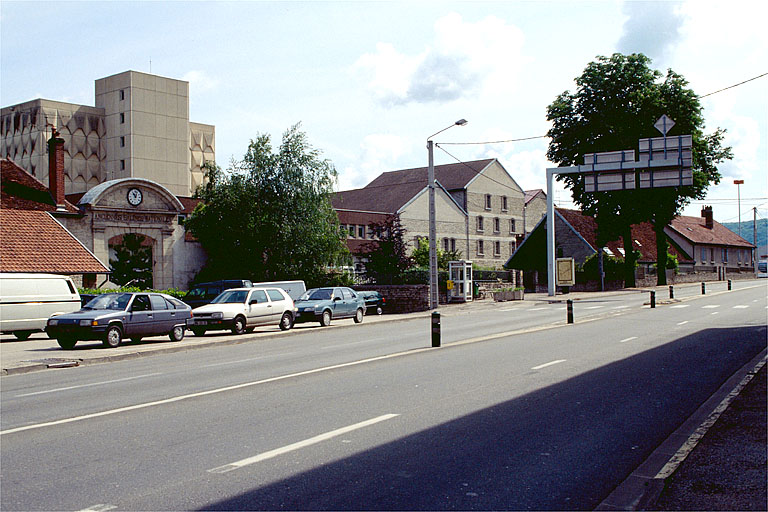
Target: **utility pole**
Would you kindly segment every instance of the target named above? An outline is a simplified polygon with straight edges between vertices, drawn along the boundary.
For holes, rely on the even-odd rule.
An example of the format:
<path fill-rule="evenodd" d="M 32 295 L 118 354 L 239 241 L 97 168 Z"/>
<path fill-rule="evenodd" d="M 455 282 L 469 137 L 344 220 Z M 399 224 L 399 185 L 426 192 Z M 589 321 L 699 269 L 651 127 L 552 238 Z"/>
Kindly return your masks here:
<path fill-rule="evenodd" d="M 740 185 L 744 183 L 744 180 L 734 180 L 734 184 L 737 185 L 738 211 L 739 211 L 738 218 L 739 233 L 738 233 L 740 237 L 742 236 L 741 229 L 741 220 L 740 199 Z"/>
<path fill-rule="evenodd" d="M 752 262 L 756 278 L 758 274 L 758 258 L 759 256 L 757 252 L 758 251 L 757 242 L 757 226 L 756 222 L 757 218 L 757 207 L 753 207 L 753 245 L 754 245 L 752 258 Z"/>

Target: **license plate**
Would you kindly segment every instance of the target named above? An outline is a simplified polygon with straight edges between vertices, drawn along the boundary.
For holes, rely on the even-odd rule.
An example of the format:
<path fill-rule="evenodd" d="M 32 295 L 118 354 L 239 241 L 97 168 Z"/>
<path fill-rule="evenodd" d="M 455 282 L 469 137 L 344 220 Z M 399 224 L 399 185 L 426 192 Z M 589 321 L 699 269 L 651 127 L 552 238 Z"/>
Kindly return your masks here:
<path fill-rule="evenodd" d="M 207 320 L 195 320 L 194 324 L 197 325 L 207 325 Z"/>

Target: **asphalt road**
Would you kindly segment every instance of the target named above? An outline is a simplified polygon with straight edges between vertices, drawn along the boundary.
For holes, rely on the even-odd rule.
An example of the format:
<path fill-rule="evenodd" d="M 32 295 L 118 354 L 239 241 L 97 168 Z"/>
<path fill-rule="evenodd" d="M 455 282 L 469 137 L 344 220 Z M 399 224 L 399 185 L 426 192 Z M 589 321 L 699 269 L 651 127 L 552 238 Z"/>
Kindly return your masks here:
<path fill-rule="evenodd" d="M 428 319 L 363 325 L 347 329 L 302 328 L 288 336 L 94 366 L 3 377 L 0 398 L 2 510 L 318 509 L 593 509 L 731 374 L 766 347 L 766 295 L 764 285 L 651 309 L 639 307 L 648 297 L 628 296 L 596 302 L 575 325 L 562 325 L 564 303 L 535 306 L 512 304 L 443 319 L 444 348 L 428 349 Z"/>

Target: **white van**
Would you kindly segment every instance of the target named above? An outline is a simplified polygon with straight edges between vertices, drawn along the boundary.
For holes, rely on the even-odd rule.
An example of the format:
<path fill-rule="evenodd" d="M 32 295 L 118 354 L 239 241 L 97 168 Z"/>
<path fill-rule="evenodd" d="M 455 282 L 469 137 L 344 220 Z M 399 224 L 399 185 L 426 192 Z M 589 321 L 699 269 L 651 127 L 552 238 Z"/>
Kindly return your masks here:
<path fill-rule="evenodd" d="M 271 287 L 277 287 L 283 289 L 295 302 L 306 290 L 306 286 L 303 280 L 297 280 L 293 281 L 263 282 L 253 283 L 252 287 L 258 288 Z"/>
<path fill-rule="evenodd" d="M 52 316 L 77 311 L 82 308 L 80 296 L 71 279 L 65 275 L 22 273 L 0 273 L 0 333 L 12 333 L 20 340 L 25 340 L 34 332 L 44 331 L 48 319 Z"/>

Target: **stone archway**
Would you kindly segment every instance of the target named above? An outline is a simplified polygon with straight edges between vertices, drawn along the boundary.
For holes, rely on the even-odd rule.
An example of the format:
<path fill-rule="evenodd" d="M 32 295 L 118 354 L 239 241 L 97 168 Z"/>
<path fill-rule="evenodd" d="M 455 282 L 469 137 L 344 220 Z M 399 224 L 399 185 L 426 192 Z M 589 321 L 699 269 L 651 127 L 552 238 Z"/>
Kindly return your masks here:
<path fill-rule="evenodd" d="M 151 237 L 142 233 L 130 232 L 112 236 L 108 241 L 109 264 L 112 271 L 111 281 L 118 285 L 129 286 L 136 286 L 143 289 L 153 288 L 154 280 L 154 246 L 156 241 Z"/>

